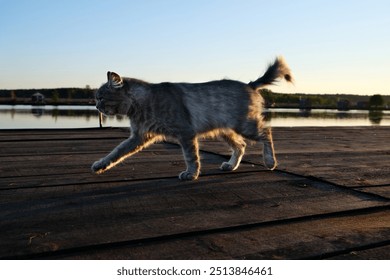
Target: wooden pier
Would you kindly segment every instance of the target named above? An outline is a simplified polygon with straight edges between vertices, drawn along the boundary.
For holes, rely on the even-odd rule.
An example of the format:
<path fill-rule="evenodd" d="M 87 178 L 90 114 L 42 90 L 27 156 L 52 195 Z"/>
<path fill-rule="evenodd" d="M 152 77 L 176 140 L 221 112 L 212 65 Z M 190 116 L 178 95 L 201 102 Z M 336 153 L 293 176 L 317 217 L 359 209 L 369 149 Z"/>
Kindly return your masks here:
<path fill-rule="evenodd" d="M 185 168 L 180 147 L 172 141 L 156 144 L 128 159 L 124 163 L 102 175 L 93 175 L 90 170 L 91 164 L 106 154 L 129 135 L 127 130 L 118 128 L 54 130 L 0 130 L 0 259 L 390 259 L 390 127 L 350 127 L 346 128 L 277 128 L 273 130 L 279 168 L 269 172 L 262 166 L 261 145 L 248 145 L 246 154 L 238 171 L 227 173 L 218 170 L 219 165 L 228 158 L 228 147 L 222 142 L 215 140 L 205 140 L 201 142 L 202 173 L 198 181 L 180 182 L 176 176 Z"/>

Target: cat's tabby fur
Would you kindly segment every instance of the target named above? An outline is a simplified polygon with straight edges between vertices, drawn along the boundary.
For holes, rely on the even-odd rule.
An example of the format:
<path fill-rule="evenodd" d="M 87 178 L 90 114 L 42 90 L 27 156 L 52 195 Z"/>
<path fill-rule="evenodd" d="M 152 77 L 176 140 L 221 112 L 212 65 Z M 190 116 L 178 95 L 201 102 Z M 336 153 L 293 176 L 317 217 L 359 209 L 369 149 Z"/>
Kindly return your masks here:
<path fill-rule="evenodd" d="M 108 81 L 96 91 L 96 108 L 105 115 L 127 115 L 130 119 L 130 126 L 131 134 L 129 138 L 117 146 L 112 152 L 92 165 L 92 171 L 99 174 L 104 172 L 151 144 L 166 137 L 175 137 L 181 145 L 187 169 L 179 174 L 179 179 L 184 180 L 193 180 L 198 178 L 200 171 L 200 163 L 197 137 L 202 136 L 219 136 L 227 142 L 232 149 L 232 155 L 229 161 L 222 163 L 220 169 L 227 171 L 235 170 L 239 165 L 245 150 L 246 145 L 244 138 L 264 143 L 263 158 L 265 166 L 272 170 L 277 166 L 272 138 L 271 129 L 265 127 L 262 113 L 263 99 L 258 90 L 264 86 L 272 84 L 280 77 L 292 83 L 292 78 L 289 68 L 282 58 L 278 57 L 268 68 L 264 75 L 255 81 L 246 84 L 238 81 L 228 80 L 213 81 L 204 83 L 165 83 L 153 84 L 130 78 L 123 78 L 113 72 L 107 72 Z"/>

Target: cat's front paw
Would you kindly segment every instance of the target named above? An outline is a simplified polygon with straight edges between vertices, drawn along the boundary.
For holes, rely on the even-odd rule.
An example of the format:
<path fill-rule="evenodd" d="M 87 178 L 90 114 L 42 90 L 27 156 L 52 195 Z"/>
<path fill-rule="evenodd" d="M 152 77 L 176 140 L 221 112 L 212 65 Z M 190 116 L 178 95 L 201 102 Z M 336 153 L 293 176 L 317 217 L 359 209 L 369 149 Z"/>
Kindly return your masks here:
<path fill-rule="evenodd" d="M 236 169 L 237 169 L 238 166 L 234 166 L 228 162 L 223 162 L 221 166 L 220 165 L 220 170 L 225 171 L 232 171 Z"/>
<path fill-rule="evenodd" d="M 193 173 L 188 171 L 184 171 L 179 174 L 179 179 L 182 180 L 195 180 L 197 179 L 199 175 L 198 173 Z"/>
<path fill-rule="evenodd" d="M 100 159 L 99 161 L 94 162 L 92 166 L 91 167 L 92 172 L 97 173 L 95 174 L 100 174 L 104 172 L 108 169 L 108 165 L 106 161 L 104 159 Z"/>

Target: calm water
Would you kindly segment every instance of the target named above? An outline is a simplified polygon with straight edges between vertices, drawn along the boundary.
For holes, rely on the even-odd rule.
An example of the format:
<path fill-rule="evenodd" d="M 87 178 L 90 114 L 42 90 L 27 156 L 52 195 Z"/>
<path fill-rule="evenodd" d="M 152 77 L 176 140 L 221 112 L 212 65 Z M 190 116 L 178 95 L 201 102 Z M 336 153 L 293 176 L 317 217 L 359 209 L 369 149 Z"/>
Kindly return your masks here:
<path fill-rule="evenodd" d="M 28 106 L 20 105 L 14 106 L 4 105 L 0 105 L 0 129 L 21 128 L 76 128 L 99 127 L 98 112 L 94 106 Z M 265 115 L 270 125 L 274 127 L 283 127 L 316 126 L 320 127 L 329 126 L 390 126 L 390 111 L 385 111 L 373 112 L 362 110 L 351 110 L 346 112 L 342 112 L 335 110 L 312 110 L 309 112 L 303 112 L 298 109 L 270 109 L 265 111 Z M 112 117 L 104 119 L 103 126 L 121 127 L 128 126 L 129 120 L 125 117 Z"/>

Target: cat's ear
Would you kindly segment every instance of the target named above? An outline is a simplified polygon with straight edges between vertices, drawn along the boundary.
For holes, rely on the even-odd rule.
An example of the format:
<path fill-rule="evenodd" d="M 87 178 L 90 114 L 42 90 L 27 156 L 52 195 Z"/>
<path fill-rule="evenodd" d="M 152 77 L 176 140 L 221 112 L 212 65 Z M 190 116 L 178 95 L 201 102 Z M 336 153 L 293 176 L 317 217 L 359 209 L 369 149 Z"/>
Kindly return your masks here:
<path fill-rule="evenodd" d="M 119 75 L 114 72 L 109 72 L 111 71 L 107 72 L 108 83 L 110 87 L 115 88 L 119 88 L 123 87 L 123 79 Z"/>

